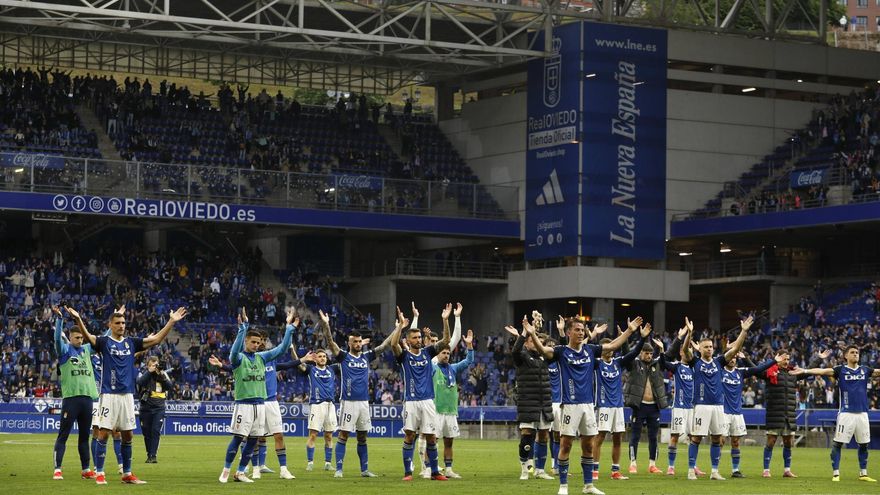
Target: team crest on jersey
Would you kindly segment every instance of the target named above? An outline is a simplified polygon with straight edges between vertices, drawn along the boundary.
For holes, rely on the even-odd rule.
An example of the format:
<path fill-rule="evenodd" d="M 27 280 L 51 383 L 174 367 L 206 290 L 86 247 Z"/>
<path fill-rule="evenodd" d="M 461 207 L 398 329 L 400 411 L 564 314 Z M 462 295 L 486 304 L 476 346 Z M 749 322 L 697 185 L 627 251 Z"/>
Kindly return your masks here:
<path fill-rule="evenodd" d="M 69 361 L 72 365 L 77 366 L 81 363 L 80 362 L 79 358 L 75 357 L 71 357 L 69 360 Z"/>
<path fill-rule="evenodd" d="M 125 348 L 128 349 L 129 349 L 129 343 L 130 342 L 126 341 L 124 343 Z"/>

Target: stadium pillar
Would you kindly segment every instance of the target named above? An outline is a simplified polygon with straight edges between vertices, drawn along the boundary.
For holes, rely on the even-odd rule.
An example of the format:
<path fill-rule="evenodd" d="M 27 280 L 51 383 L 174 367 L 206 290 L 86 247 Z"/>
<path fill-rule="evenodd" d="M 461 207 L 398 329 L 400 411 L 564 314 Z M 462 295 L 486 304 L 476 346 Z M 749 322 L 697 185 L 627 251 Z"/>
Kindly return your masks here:
<path fill-rule="evenodd" d="M 450 84 L 443 82 L 445 83 L 440 83 L 435 86 L 435 118 L 437 122 L 448 120 L 454 118 L 454 92 Z"/>
<path fill-rule="evenodd" d="M 721 298 L 720 291 L 716 289 L 709 294 L 709 316 L 708 320 L 709 328 L 715 331 L 720 330 L 721 324 Z"/>
<path fill-rule="evenodd" d="M 147 252 L 164 251 L 167 246 L 167 234 L 165 231 L 156 229 L 157 230 L 146 230 L 144 233 L 144 248 Z"/>
<path fill-rule="evenodd" d="M 614 314 L 614 299 L 598 298 L 594 298 L 592 304 L 592 308 L 590 316 L 595 319 L 598 318 L 604 318 L 609 320 L 609 326 L 613 326 Z"/>
<path fill-rule="evenodd" d="M 654 303 L 653 314 L 653 318 L 651 321 L 654 328 L 660 331 L 665 331 L 666 327 L 666 301 L 657 301 Z"/>

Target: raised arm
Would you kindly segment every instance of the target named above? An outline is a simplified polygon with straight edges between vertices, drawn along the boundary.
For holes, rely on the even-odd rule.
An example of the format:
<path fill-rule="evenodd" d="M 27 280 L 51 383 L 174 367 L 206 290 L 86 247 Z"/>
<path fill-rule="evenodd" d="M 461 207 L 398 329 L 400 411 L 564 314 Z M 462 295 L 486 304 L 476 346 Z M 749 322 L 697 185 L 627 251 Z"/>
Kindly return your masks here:
<path fill-rule="evenodd" d="M 54 335 L 54 339 L 56 354 L 58 358 L 67 353 L 68 349 L 68 345 L 63 338 L 63 318 L 60 309 L 53 305 L 52 310 L 56 315 Z"/>
<path fill-rule="evenodd" d="M 523 327 L 528 336 L 532 341 L 538 353 L 548 359 L 552 358 L 554 354 L 554 349 L 551 347 L 545 347 L 536 333 L 535 327 L 530 324 L 527 316 L 524 316 L 523 321 Z"/>
<path fill-rule="evenodd" d="M 415 305 L 413 300 L 411 303 L 413 315 L 411 326 L 408 328 L 413 329 L 419 329 L 418 324 L 419 312 Z"/>
<path fill-rule="evenodd" d="M 290 346 L 291 353 L 293 360 L 292 364 L 296 366 L 300 372 L 305 373 L 307 370 L 307 366 L 302 362 L 307 358 L 313 354 L 309 353 L 301 360 L 298 356 L 294 346 Z"/>
<path fill-rule="evenodd" d="M 152 334 L 143 339 L 143 348 L 146 350 L 162 342 L 170 331 L 175 325 L 175 324 L 186 316 L 187 312 L 186 308 L 180 307 L 177 310 L 170 312 L 168 321 L 166 324 L 158 333 Z"/>
<path fill-rule="evenodd" d="M 454 351 L 457 347 L 461 340 L 462 333 L 461 316 L 463 308 L 462 304 L 457 302 L 453 314 L 455 319 L 454 320 L 453 330 L 449 344 L 450 349 Z"/>
<path fill-rule="evenodd" d="M 727 352 L 725 352 L 724 357 L 725 362 L 733 358 L 742 348 L 745 342 L 745 339 L 749 329 L 752 325 L 754 321 L 754 317 L 751 314 L 741 321 L 741 330 L 737 338 Z"/>
<path fill-rule="evenodd" d="M 383 342 L 374 348 L 374 355 L 378 356 L 380 355 L 390 348 L 391 342 L 391 334 L 383 340 Z"/>
<path fill-rule="evenodd" d="M 832 377 L 836 374 L 833 368 L 812 368 L 804 369 L 800 368 L 796 368 L 790 372 L 793 375 L 804 375 L 823 376 Z"/>
<path fill-rule="evenodd" d="M 666 357 L 668 361 L 674 361 L 679 359 L 683 341 L 686 337 L 688 332 L 688 326 L 689 320 L 685 317 L 685 326 L 679 329 L 678 333 L 676 337 L 673 341 L 666 353 Z"/>
<path fill-rule="evenodd" d="M 454 373 L 458 373 L 462 369 L 469 367 L 474 361 L 474 351 L 473 347 L 474 335 L 473 330 L 469 329 L 466 336 L 463 340 L 466 346 L 467 352 L 465 359 L 457 363 L 451 365 Z"/>
<path fill-rule="evenodd" d="M 691 322 L 690 326 L 687 326 L 687 333 L 681 347 L 680 355 L 683 363 L 688 363 L 692 362 L 693 358 L 693 351 L 691 347 L 693 331 L 693 326 Z M 690 321 L 686 319 L 686 324 Z"/>
<path fill-rule="evenodd" d="M 448 302 L 441 314 L 442 319 L 443 323 L 443 331 L 441 339 L 437 343 L 437 345 L 444 344 L 449 345 L 451 337 L 450 334 L 450 330 L 448 318 L 452 312 L 452 304 Z"/>
<path fill-rule="evenodd" d="M 620 366 L 624 368 L 628 368 L 629 366 L 635 359 L 639 354 L 643 345 L 645 340 L 643 336 L 639 333 L 636 343 L 630 349 L 620 360 Z"/>
<path fill-rule="evenodd" d="M 607 350 L 614 351 L 620 348 L 627 340 L 633 332 L 641 326 L 643 319 L 639 316 L 632 320 L 628 320 L 627 329 L 619 334 L 612 342 L 602 345 L 602 350 L 605 351 Z M 648 325 L 647 333 L 644 336 L 646 337 L 649 332 L 650 334 L 650 325 Z"/>
<path fill-rule="evenodd" d="M 594 326 L 593 331 L 589 331 L 587 337 L 587 342 L 592 341 L 600 335 L 604 334 L 608 327 L 608 323 L 603 324 Z"/>
<path fill-rule="evenodd" d="M 87 328 L 82 319 L 80 314 L 75 310 L 69 306 L 65 306 L 65 310 L 74 318 L 76 324 L 83 334 L 86 341 L 92 346 L 96 346 L 96 337 L 90 333 L 89 333 Z"/>
<path fill-rule="evenodd" d="M 744 377 L 756 376 L 768 370 L 773 364 L 777 364 L 783 361 L 787 354 L 788 353 L 777 353 L 775 357 L 764 362 L 759 365 L 750 367 L 743 370 L 742 371 Z"/>
<path fill-rule="evenodd" d="M 391 341 L 390 346 L 395 357 L 398 357 L 404 352 L 400 344 L 400 338 L 402 329 L 406 327 L 409 323 L 401 311 L 398 306 L 397 311 L 397 319 L 395 328 L 390 337 Z"/>
<path fill-rule="evenodd" d="M 290 347 L 293 333 L 296 327 L 291 323 L 286 325 L 285 332 L 281 343 L 271 349 L 257 353 L 265 361 L 274 361 L 279 357 Z"/>
<path fill-rule="evenodd" d="M 244 340 L 249 324 L 246 314 L 243 307 L 242 312 L 238 317 L 238 321 L 239 325 L 236 337 L 230 349 L 230 362 L 233 368 L 236 368 L 241 362 L 241 351 L 243 346 Z"/>
<path fill-rule="evenodd" d="M 321 322 L 321 326 L 323 335 L 333 355 L 336 356 L 340 351 L 339 347 L 334 340 L 330 329 L 329 320 L 329 315 L 325 313 L 319 309 L 319 314 Z"/>

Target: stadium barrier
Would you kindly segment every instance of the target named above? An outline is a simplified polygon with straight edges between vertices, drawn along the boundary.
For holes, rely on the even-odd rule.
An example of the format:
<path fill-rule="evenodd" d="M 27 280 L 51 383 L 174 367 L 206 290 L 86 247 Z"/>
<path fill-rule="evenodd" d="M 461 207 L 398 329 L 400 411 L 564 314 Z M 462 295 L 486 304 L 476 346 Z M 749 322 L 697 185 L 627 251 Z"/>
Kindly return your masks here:
<path fill-rule="evenodd" d="M 216 435 L 227 434 L 234 403 L 226 401 L 166 401 L 166 417 L 163 434 L 196 435 Z M 57 433 L 60 424 L 61 399 L 45 398 L 23 398 L 0 404 L 0 433 Z M 511 406 L 459 407 L 459 421 L 463 424 L 470 424 L 480 427 L 474 433 L 474 437 L 482 437 L 483 425 L 516 424 L 516 408 Z M 401 405 L 371 404 L 372 428 L 371 435 L 381 437 L 402 437 L 403 417 Z M 803 409 L 798 411 L 797 426 L 806 429 L 817 429 L 826 433 L 826 443 L 829 443 L 837 415 L 837 409 Z M 306 436 L 308 432 L 306 427 L 309 410 L 308 404 L 281 402 L 280 409 L 282 414 L 285 434 L 292 436 Z M 744 417 L 748 427 L 761 427 L 764 423 L 765 409 L 744 409 Z M 869 416 L 873 431 L 871 448 L 880 449 L 880 411 L 870 411 Z M 661 423 L 666 426 L 671 418 L 671 409 L 663 409 L 661 413 Z M 630 420 L 630 409 L 625 409 L 626 422 Z M 140 434 L 139 425 L 135 432 Z M 135 402 L 136 410 L 139 402 Z"/>

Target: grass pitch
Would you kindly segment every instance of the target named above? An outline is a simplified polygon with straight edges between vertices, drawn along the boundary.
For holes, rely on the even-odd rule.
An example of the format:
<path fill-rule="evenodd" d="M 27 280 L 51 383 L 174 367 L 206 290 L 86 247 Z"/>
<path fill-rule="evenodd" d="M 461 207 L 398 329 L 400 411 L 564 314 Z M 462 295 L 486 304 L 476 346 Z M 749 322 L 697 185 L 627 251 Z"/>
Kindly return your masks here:
<path fill-rule="evenodd" d="M 357 455 L 352 441 L 346 455 L 345 479 L 333 479 L 333 472 L 323 471 L 323 446 L 319 443 L 316 452 L 315 472 L 305 472 L 305 438 L 287 436 L 288 463 L 297 480 L 280 480 L 276 474 L 267 474 L 253 484 L 230 483 L 223 485 L 216 481 L 222 469 L 228 436 L 164 436 L 159 451 L 159 464 L 146 464 L 142 437 L 135 436 L 133 472 L 149 483 L 142 486 L 123 485 L 109 465 L 116 462 L 111 448 L 108 455 L 108 485 L 103 487 L 79 478 L 79 463 L 74 436 L 70 437 L 64 461 L 64 481 L 51 480 L 54 435 L 5 435 L 0 435 L 0 495 L 124 493 L 157 494 L 198 493 L 202 495 L 246 492 L 265 494 L 298 493 L 386 495 L 444 491 L 457 495 L 484 494 L 524 495 L 540 494 L 555 495 L 559 482 L 536 480 L 520 481 L 516 441 L 457 440 L 455 444 L 455 469 L 464 479 L 440 482 L 418 479 L 410 483 L 402 482 L 401 440 L 370 438 L 370 469 L 381 477 L 373 479 L 360 479 Z M 687 449 L 681 449 L 677 460 L 678 474 L 674 477 L 647 474 L 647 444 L 640 446 L 640 472 L 627 481 L 609 480 L 610 444 L 603 448 L 602 471 L 596 486 L 609 494 L 726 494 L 737 495 L 760 494 L 838 494 L 855 495 L 880 493 L 880 483 L 857 482 L 858 467 L 855 450 L 845 449 L 841 465 L 842 482 L 832 483 L 828 449 L 794 449 L 793 469 L 799 479 L 782 479 L 781 444 L 774 453 L 771 479 L 761 478 L 763 452 L 761 447 L 742 448 L 742 470 L 748 478 L 723 481 L 686 481 Z M 582 477 L 578 460 L 580 451 L 575 450 L 569 484 L 572 495 L 580 493 Z M 880 479 L 880 452 L 872 451 L 868 472 Z M 725 446 L 720 472 L 727 477 L 730 473 L 729 449 Z M 698 465 L 708 472 L 708 446 L 702 446 Z M 277 471 L 277 459 L 274 454 L 273 440 L 269 439 L 268 465 Z M 658 463 L 665 471 L 667 462 L 665 445 L 661 445 Z"/>

